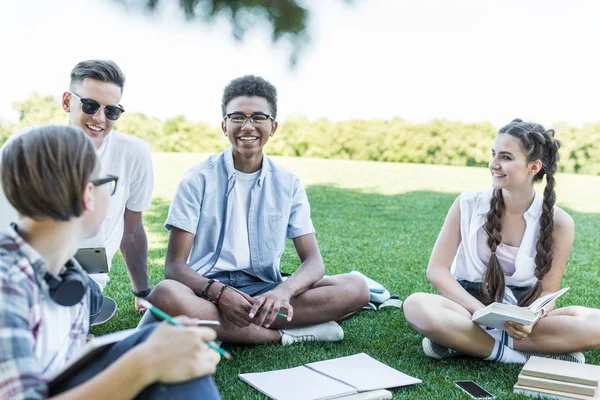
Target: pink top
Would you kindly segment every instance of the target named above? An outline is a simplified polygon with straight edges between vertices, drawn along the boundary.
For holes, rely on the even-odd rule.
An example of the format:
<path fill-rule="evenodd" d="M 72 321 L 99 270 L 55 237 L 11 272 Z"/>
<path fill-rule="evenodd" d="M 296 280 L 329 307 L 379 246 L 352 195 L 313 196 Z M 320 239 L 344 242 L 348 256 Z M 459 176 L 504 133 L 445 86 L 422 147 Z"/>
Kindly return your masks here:
<path fill-rule="evenodd" d="M 515 261 L 519 247 L 514 247 L 502 243 L 497 246 L 496 253 L 499 263 L 503 270 L 505 276 L 512 276 L 516 270 Z M 491 255 L 491 251 L 487 243 L 488 236 L 482 226 L 477 233 L 477 254 L 481 261 L 487 266 Z"/>

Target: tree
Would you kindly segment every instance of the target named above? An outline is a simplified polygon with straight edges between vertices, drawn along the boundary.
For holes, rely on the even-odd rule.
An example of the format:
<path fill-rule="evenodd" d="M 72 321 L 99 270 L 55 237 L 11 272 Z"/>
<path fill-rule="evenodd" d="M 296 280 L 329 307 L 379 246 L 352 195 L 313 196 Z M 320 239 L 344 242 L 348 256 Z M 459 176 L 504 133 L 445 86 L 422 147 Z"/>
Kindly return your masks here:
<path fill-rule="evenodd" d="M 67 120 L 67 115 L 61 107 L 60 102 L 52 96 L 42 96 L 36 93 L 33 94 L 33 95 L 21 102 L 13 102 L 13 109 L 19 113 L 19 124 L 21 127 L 45 125 L 46 124 L 65 124 Z"/>
<path fill-rule="evenodd" d="M 233 34 L 236 39 L 242 39 L 246 31 L 261 20 L 269 23 L 271 27 L 272 41 L 276 42 L 283 38 L 289 40 L 293 46 L 293 50 L 290 61 L 293 66 L 297 61 L 302 48 L 310 40 L 307 31 L 307 22 L 309 18 L 309 11 L 301 5 L 302 0 L 179 0 L 179 5 L 187 19 L 198 19 L 208 22 L 220 15 L 225 15 L 229 16 L 233 29 Z M 162 0 L 142 0 L 143 8 L 152 12 L 157 12 Z M 129 7 L 139 5 L 141 0 L 113 0 L 121 3 Z M 347 3 L 352 3 L 354 0 L 343 0 Z"/>

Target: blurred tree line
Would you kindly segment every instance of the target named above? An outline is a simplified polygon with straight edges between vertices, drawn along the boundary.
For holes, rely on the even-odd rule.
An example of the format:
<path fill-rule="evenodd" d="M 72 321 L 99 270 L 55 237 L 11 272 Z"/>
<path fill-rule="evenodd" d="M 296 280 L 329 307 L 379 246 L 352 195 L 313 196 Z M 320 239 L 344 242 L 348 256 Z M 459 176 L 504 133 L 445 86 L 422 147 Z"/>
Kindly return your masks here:
<path fill-rule="evenodd" d="M 435 164 L 467 166 L 486 166 L 490 158 L 492 143 L 497 130 L 488 122 L 466 123 L 442 120 L 433 120 L 425 124 L 414 124 L 399 118 L 388 120 L 357 120 L 334 122 L 324 119 L 312 121 L 302 116 L 290 118 L 281 123 L 275 137 L 271 140 L 267 149 L 267 154 L 288 156 Z M 212 153 L 221 151 L 229 145 L 219 126 L 211 126 L 206 123 L 193 123 L 178 115 L 164 121 L 137 113 L 125 113 L 115 125 L 114 129 L 143 138 L 155 152 L 185 152 Z M 566 172 L 600 175 L 600 122 L 586 125 L 580 129 L 564 124 L 555 125 L 556 137 L 562 140 L 560 170 Z M 11 134 L 22 127 L 49 124 L 65 124 L 67 118 L 58 101 L 51 96 L 44 97 L 36 94 L 23 101 L 15 103 L 13 108 L 19 113 L 19 121 L 15 123 L 0 122 L 0 144 L 4 142 Z"/>

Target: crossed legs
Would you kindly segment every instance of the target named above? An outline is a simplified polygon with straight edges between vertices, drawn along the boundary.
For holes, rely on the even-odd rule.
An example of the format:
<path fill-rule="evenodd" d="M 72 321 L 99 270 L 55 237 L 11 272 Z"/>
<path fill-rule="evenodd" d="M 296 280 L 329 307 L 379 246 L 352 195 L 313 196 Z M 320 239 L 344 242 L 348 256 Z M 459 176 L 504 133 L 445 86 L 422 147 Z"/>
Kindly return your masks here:
<path fill-rule="evenodd" d="M 480 358 L 487 358 L 492 352 L 494 345 L 494 339 L 481 328 L 471 321 L 471 313 L 460 305 L 442 296 L 424 293 L 415 293 L 407 298 L 403 306 L 406 319 L 419 333 L 439 344 L 465 354 Z M 593 349 L 600 346 L 600 310 L 575 306 L 557 309 L 550 312 L 536 324 L 531 334 L 523 340 L 515 340 L 513 346 L 517 350 L 540 353 L 553 354 L 562 354 Z"/>
<path fill-rule="evenodd" d="M 148 299 L 151 303 L 173 316 L 182 315 L 204 319 L 220 320 L 221 325 L 216 329 L 218 339 L 227 342 L 245 344 L 259 344 L 280 341 L 281 336 L 277 329 L 289 328 L 312 325 L 335 320 L 361 308 L 369 302 L 369 292 L 365 282 L 361 277 L 349 274 L 343 274 L 324 278 L 315 283 L 310 289 L 291 299 L 290 303 L 294 309 L 294 315 L 293 320 L 289 322 L 283 318 L 278 318 L 269 329 L 252 325 L 245 327 L 240 327 L 230 322 L 218 309 L 214 304 L 197 296 L 190 288 L 174 280 L 163 280 L 154 289 Z"/>

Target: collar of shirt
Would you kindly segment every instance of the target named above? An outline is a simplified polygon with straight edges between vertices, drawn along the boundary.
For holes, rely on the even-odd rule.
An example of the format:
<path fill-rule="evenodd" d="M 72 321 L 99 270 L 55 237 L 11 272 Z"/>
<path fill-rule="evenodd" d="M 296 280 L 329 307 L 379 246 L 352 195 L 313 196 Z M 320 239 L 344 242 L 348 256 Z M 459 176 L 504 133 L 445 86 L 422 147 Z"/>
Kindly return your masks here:
<path fill-rule="evenodd" d="M 46 262 L 43 258 L 32 246 L 27 243 L 23 237 L 19 234 L 15 223 L 11 223 L 9 227 L 5 231 L 8 237 L 14 241 L 18 247 L 18 249 L 29 262 L 32 267 L 35 278 L 40 287 L 46 289 L 47 284 L 44 278 L 48 271 Z"/>
<path fill-rule="evenodd" d="M 543 197 L 534 190 L 534 198 L 532 203 L 524 215 L 525 220 L 529 223 L 538 220 L 542 213 Z M 494 192 L 494 188 L 489 188 L 484 194 L 482 201 L 481 200 L 477 209 L 477 213 L 485 215 L 489 212 L 490 208 L 490 202 Z"/>
<path fill-rule="evenodd" d="M 235 172 L 233 156 L 232 151 L 234 150 L 230 147 L 224 151 L 225 168 L 226 168 L 228 179 L 228 193 L 232 188 L 235 181 Z M 257 185 L 262 186 L 265 178 L 268 172 L 269 168 L 268 169 L 269 160 L 267 156 L 263 154 L 261 169 L 261 172 L 257 180 Z"/>

